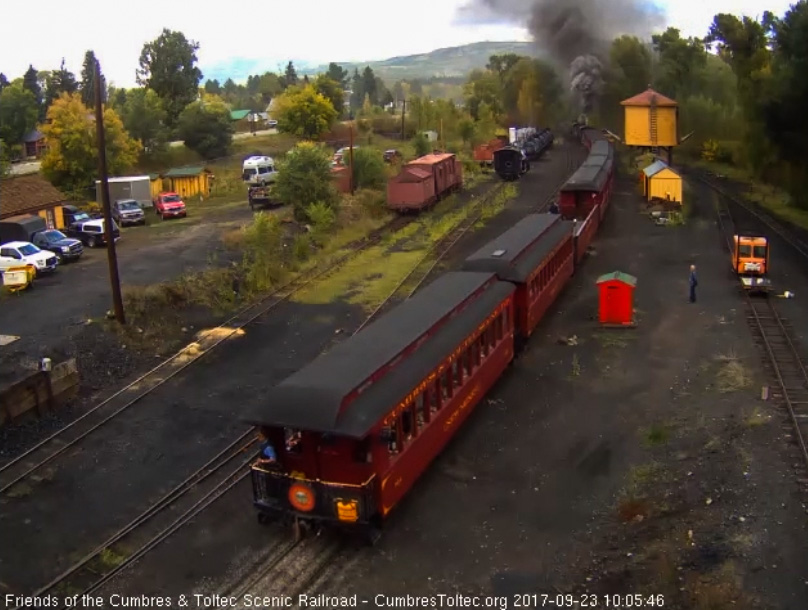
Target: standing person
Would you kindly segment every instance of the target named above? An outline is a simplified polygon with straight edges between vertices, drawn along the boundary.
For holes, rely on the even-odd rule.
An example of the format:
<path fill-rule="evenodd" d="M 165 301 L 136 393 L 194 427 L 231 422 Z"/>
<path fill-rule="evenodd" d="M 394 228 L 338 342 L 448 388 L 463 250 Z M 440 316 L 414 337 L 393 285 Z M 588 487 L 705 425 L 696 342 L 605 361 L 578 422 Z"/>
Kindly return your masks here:
<path fill-rule="evenodd" d="M 689 287 L 689 299 L 690 303 L 696 303 L 696 287 L 698 286 L 698 282 L 696 272 L 696 268 L 695 264 L 690 266 Z"/>

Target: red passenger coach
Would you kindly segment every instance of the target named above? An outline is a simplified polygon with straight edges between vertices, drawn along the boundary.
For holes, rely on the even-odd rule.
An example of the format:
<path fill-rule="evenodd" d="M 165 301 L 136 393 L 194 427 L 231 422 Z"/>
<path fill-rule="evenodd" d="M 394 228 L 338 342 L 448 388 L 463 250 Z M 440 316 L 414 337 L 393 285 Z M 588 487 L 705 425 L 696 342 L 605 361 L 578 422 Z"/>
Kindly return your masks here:
<path fill-rule="evenodd" d="M 261 516 L 286 516 L 296 523 L 335 524 L 376 534 L 383 520 L 435 458 L 513 358 L 514 344 L 513 285 L 499 281 L 493 273 L 455 273 L 443 276 L 356 335 L 335 347 L 275 387 L 247 421 L 259 427 L 276 453 L 276 461 L 256 461 L 252 467 L 254 502 Z"/>
<path fill-rule="evenodd" d="M 573 223 L 562 220 L 556 214 L 534 214 L 526 217 L 509 230 L 483 247 L 464 262 L 463 271 L 486 271 L 496 273 L 500 280 L 516 284 L 515 311 L 520 346 L 531 335 L 574 271 Z"/>
<path fill-rule="evenodd" d="M 575 249 L 575 262 L 576 268 L 581 263 L 597 233 L 601 222 L 599 208 L 593 208 L 585 220 L 576 222 L 573 234 Z"/>

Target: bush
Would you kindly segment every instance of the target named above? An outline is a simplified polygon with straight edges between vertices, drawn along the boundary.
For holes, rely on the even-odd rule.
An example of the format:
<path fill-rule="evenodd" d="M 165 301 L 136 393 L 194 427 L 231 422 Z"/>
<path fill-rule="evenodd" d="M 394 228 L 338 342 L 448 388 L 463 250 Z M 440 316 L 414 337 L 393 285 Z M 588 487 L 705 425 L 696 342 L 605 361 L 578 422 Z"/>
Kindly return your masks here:
<path fill-rule="evenodd" d="M 329 205 L 319 202 L 317 202 L 309 205 L 306 209 L 306 215 L 312 223 L 314 236 L 317 241 L 320 241 L 336 223 L 337 217 L 335 209 Z"/>
<path fill-rule="evenodd" d="M 311 254 L 312 244 L 311 238 L 306 233 L 295 235 L 293 246 L 293 255 L 296 260 L 302 262 L 306 261 Z"/>
<path fill-rule="evenodd" d="M 419 157 L 429 154 L 431 150 L 431 146 L 429 141 L 425 135 L 421 133 L 418 133 L 413 140 L 413 145 L 415 149 L 416 156 Z"/>
<path fill-rule="evenodd" d="M 248 291 L 252 293 L 263 293 L 270 289 L 283 275 L 283 261 L 278 259 L 282 248 L 282 229 L 277 216 L 259 212 L 255 217 L 252 223 L 246 227 L 244 234 L 244 244 L 245 248 L 243 265 L 245 285 Z"/>
<path fill-rule="evenodd" d="M 357 189 L 378 189 L 383 188 L 386 183 L 387 175 L 386 167 L 382 153 L 376 149 L 370 148 L 359 148 L 354 150 L 353 155 L 353 176 L 354 184 Z M 351 166 L 351 162 L 350 155 L 346 155 L 345 161 L 346 165 Z"/>
<path fill-rule="evenodd" d="M 313 204 L 318 202 L 334 209 L 338 202 L 338 194 L 333 183 L 330 164 L 331 156 L 323 147 L 310 142 L 302 142 L 290 151 L 280 166 L 275 191 L 281 200 L 292 205 L 297 219 L 303 221 L 311 221 L 306 210 Z"/>

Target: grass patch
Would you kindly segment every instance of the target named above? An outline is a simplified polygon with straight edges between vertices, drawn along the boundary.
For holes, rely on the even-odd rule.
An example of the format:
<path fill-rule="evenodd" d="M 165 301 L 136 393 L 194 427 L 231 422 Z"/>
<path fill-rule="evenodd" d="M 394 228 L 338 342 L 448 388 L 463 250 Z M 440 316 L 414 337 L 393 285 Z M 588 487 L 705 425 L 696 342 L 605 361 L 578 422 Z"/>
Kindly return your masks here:
<path fill-rule="evenodd" d="M 729 393 L 742 390 L 750 386 L 752 382 L 752 377 L 747 368 L 733 352 L 729 352 L 718 356 L 715 359 L 721 364 L 717 374 L 717 388 L 720 393 Z"/>
<path fill-rule="evenodd" d="M 29 484 L 25 482 L 22 482 L 15 485 L 8 490 L 5 495 L 10 498 L 23 498 L 29 496 L 33 491 L 33 487 Z"/>
<path fill-rule="evenodd" d="M 117 567 L 125 561 L 126 557 L 110 548 L 104 548 L 98 556 L 98 561 L 106 568 L 108 569 Z"/>
<path fill-rule="evenodd" d="M 693 162 L 692 165 L 725 176 L 746 186 L 748 190 L 745 197 L 773 215 L 804 229 L 808 230 L 808 210 L 802 210 L 791 205 L 789 195 L 783 190 L 775 186 L 764 184 L 754 179 L 744 170 L 730 165 L 699 160 Z"/>
<path fill-rule="evenodd" d="M 580 362 L 577 353 L 574 353 L 572 357 L 571 366 L 571 376 L 576 377 L 580 376 L 582 371 Z"/>
<path fill-rule="evenodd" d="M 646 447 L 655 447 L 663 445 L 667 443 L 670 437 L 670 429 L 667 425 L 661 424 L 655 424 L 642 430 L 641 434 L 643 439 L 643 442 Z"/>
<path fill-rule="evenodd" d="M 598 332 L 593 334 L 593 336 L 603 348 L 626 348 L 629 344 L 629 337 L 622 330 L 618 332 Z M 633 337 L 637 335 L 630 335 Z"/>
<path fill-rule="evenodd" d="M 754 428 L 762 426 L 769 423 L 771 420 L 771 416 L 766 414 L 759 408 L 755 407 L 744 419 L 746 426 L 750 428 Z"/>

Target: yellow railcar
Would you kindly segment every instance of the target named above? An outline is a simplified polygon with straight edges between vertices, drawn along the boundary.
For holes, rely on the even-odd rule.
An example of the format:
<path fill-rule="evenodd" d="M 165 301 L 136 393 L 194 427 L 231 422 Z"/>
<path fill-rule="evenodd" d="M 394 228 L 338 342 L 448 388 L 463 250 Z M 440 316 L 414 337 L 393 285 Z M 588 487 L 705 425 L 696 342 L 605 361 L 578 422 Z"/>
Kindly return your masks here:
<path fill-rule="evenodd" d="M 771 281 L 769 277 L 770 263 L 770 245 L 767 238 L 759 235 L 749 234 L 735 234 L 733 238 L 732 264 L 734 273 L 738 276 L 745 290 L 767 292 L 771 289 Z"/>

